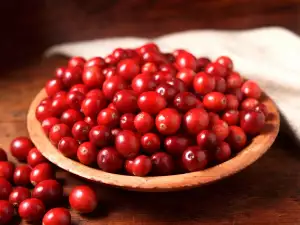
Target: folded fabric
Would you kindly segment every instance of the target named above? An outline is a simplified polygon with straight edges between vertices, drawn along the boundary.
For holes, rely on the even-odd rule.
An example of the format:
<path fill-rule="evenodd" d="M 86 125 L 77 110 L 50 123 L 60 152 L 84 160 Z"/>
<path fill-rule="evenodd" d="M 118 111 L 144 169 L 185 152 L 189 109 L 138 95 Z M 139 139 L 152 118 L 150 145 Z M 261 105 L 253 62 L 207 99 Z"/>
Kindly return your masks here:
<path fill-rule="evenodd" d="M 62 54 L 68 56 L 82 56 L 88 58 L 95 56 L 104 56 L 110 53 L 113 49 L 118 47 L 127 48 L 135 48 L 147 42 L 152 41 L 158 44 L 162 51 L 169 52 L 179 48 L 185 49 L 197 56 L 207 56 L 213 59 L 221 55 L 227 55 L 233 58 L 235 69 L 247 78 L 256 80 L 262 88 L 275 102 L 278 106 L 283 117 L 295 138 L 300 144 L 300 119 L 298 119 L 300 112 L 300 37 L 289 31 L 283 28 L 275 27 L 269 27 L 250 30 L 238 31 L 195 30 L 169 34 L 154 39 L 150 39 L 134 37 L 110 38 L 61 44 L 53 46 L 46 51 L 45 55 L 50 56 L 56 54 Z"/>

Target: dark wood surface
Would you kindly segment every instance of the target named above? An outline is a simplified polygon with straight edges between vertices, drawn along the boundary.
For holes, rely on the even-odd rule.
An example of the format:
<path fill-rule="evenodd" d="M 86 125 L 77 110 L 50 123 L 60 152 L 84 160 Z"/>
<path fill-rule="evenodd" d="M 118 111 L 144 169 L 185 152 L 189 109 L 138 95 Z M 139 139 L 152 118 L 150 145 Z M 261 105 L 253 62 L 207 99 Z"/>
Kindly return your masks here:
<path fill-rule="evenodd" d="M 273 146 L 264 156 L 251 166 L 239 173 L 222 181 L 213 184 L 187 191 L 168 193 L 137 193 L 93 184 L 97 190 L 99 197 L 99 207 L 96 212 L 88 216 L 80 216 L 72 211 L 74 225 L 94 225 L 98 224 L 121 225 L 131 225 L 196 224 L 241 224 L 246 225 L 261 224 L 300 224 L 300 151 L 290 138 L 281 133 Z M 0 128 L 1 132 L 0 139 L 1 146 L 7 149 L 12 138 L 21 135 L 27 135 L 26 125 L 25 121 L 28 108 L 32 99 L 44 84 L 46 80 L 52 76 L 54 68 L 65 63 L 64 59 L 57 58 L 35 61 L 26 66 L 1 75 L 0 82 Z M 87 182 L 60 170 L 58 176 L 64 184 L 66 196 L 74 185 Z M 27 224 L 16 220 L 14 224 Z"/>

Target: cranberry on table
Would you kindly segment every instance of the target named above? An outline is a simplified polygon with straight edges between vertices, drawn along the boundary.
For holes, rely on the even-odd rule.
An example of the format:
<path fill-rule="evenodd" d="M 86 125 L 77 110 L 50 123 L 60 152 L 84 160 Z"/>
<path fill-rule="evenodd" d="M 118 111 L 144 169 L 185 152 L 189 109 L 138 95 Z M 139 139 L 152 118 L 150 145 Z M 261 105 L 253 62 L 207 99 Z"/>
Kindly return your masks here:
<path fill-rule="evenodd" d="M 58 118 L 54 117 L 50 117 L 42 121 L 41 125 L 46 135 L 48 135 L 50 131 L 51 128 L 55 125 L 60 123 L 60 120 Z"/>
<path fill-rule="evenodd" d="M 176 79 L 177 78 L 183 81 L 188 88 L 192 86 L 193 85 L 193 81 L 196 74 L 193 70 L 186 68 L 185 69 L 181 69 L 176 75 Z"/>
<path fill-rule="evenodd" d="M 178 68 L 182 69 L 185 68 L 192 69 L 190 70 L 196 71 L 197 62 L 195 57 L 191 54 L 187 52 L 180 52 L 177 57 L 175 62 Z"/>
<path fill-rule="evenodd" d="M 229 134 L 229 128 L 228 124 L 224 121 L 223 120 L 219 120 L 217 121 L 213 124 L 211 130 L 212 128 L 212 130 L 216 135 L 218 141 L 222 141 L 226 139 Z"/>
<path fill-rule="evenodd" d="M 216 59 L 216 63 L 220 64 L 226 68 L 228 72 L 232 71 L 233 69 L 233 63 L 231 59 L 227 56 L 221 56 Z"/>
<path fill-rule="evenodd" d="M 8 180 L 12 180 L 15 168 L 14 164 L 12 162 L 6 161 L 0 161 L 0 177 L 4 178 Z"/>
<path fill-rule="evenodd" d="M 91 165 L 96 161 L 97 151 L 96 147 L 89 142 L 83 142 L 78 148 L 77 153 L 77 157 L 80 162 L 85 165 Z"/>
<path fill-rule="evenodd" d="M 71 135 L 71 131 L 69 127 L 65 124 L 55 124 L 50 130 L 49 134 L 49 138 L 53 145 L 57 146 L 60 140 L 64 137 L 70 137 Z"/>
<path fill-rule="evenodd" d="M 225 97 L 226 95 L 227 105 L 227 109 L 232 110 L 237 110 L 239 106 L 239 101 L 237 97 L 235 95 L 231 94 L 226 94 Z"/>
<path fill-rule="evenodd" d="M 229 145 L 230 145 L 232 149 L 236 151 L 240 151 L 243 147 L 245 147 L 247 141 L 247 137 L 245 133 L 241 127 L 235 126 L 230 126 L 229 129 L 229 134 L 226 140 Z"/>
<path fill-rule="evenodd" d="M 218 92 L 224 93 L 226 91 L 227 87 L 226 82 L 224 78 L 219 76 L 215 76 L 215 80 L 216 84 L 215 87 L 215 91 Z"/>
<path fill-rule="evenodd" d="M 85 95 L 82 93 L 78 91 L 71 91 L 67 94 L 66 101 L 66 102 L 71 109 L 80 110 L 81 106 L 82 103 L 85 98 Z"/>
<path fill-rule="evenodd" d="M 82 73 L 82 69 L 79 67 L 76 67 L 72 68 L 68 68 L 66 69 L 64 75 L 63 73 L 62 80 L 63 84 L 67 87 L 70 87 L 76 84 L 82 83 L 82 79 L 81 75 Z"/>
<path fill-rule="evenodd" d="M 216 150 L 214 157 L 215 158 L 217 162 L 221 163 L 227 161 L 229 158 L 230 160 L 231 154 L 231 149 L 229 144 L 225 142 L 220 142 L 217 147 Z"/>
<path fill-rule="evenodd" d="M 89 117 L 85 117 L 84 119 L 84 123 L 85 122 L 91 127 L 98 125 L 97 124 L 96 119 L 88 116 Z"/>
<path fill-rule="evenodd" d="M 241 90 L 244 95 L 250 98 L 254 98 L 259 99 L 261 95 L 261 90 L 257 83 L 251 80 L 246 81 L 243 85 L 242 84 Z"/>
<path fill-rule="evenodd" d="M 75 67 L 81 67 L 81 68 L 85 65 L 86 61 L 83 57 L 75 56 L 76 57 L 72 57 L 68 62 L 68 67 L 72 68 Z"/>
<path fill-rule="evenodd" d="M 30 184 L 30 174 L 32 170 L 28 165 L 20 165 L 15 168 L 13 179 L 15 184 L 21 186 L 26 186 Z"/>
<path fill-rule="evenodd" d="M 108 127 L 113 128 L 119 125 L 119 121 L 120 119 L 118 111 L 114 109 L 108 108 L 104 108 L 106 109 L 101 110 L 98 115 L 97 118 L 97 122 L 99 125 L 103 125 Z"/>
<path fill-rule="evenodd" d="M 262 111 L 249 111 L 242 115 L 240 119 L 240 125 L 243 130 L 248 134 L 254 135 L 259 133 L 263 128 L 265 124 L 265 117 Z"/>
<path fill-rule="evenodd" d="M 206 94 L 203 99 L 203 103 L 205 108 L 212 111 L 218 112 L 223 110 L 226 109 L 227 105 L 227 100 L 226 96 L 222 93 L 218 92 L 213 92 Z"/>
<path fill-rule="evenodd" d="M 12 186 L 5 178 L 1 177 L 0 178 L 0 200 L 6 200 L 8 199 L 10 194 L 12 191 Z"/>
<path fill-rule="evenodd" d="M 135 60 L 131 59 L 124 59 L 119 62 L 117 66 L 117 71 L 118 75 L 122 77 L 127 80 L 132 80 L 135 76 L 139 74 L 140 70 L 140 68 L 138 64 L 137 64 Z"/>
<path fill-rule="evenodd" d="M 43 223 L 43 225 L 71 225 L 71 216 L 69 211 L 65 208 L 52 208 L 54 209 L 50 209 L 44 216 L 42 221 Z"/>
<path fill-rule="evenodd" d="M 126 130 L 130 130 L 135 131 L 134 121 L 135 115 L 136 114 L 130 113 L 126 113 L 122 115 L 120 119 L 120 125 L 121 129 Z"/>
<path fill-rule="evenodd" d="M 78 141 L 82 142 L 83 141 L 88 140 L 89 136 L 89 134 L 91 127 L 87 122 L 83 121 L 79 121 L 75 123 L 72 128 L 72 134 L 74 138 Z"/>
<path fill-rule="evenodd" d="M 179 130 L 181 123 L 181 116 L 178 112 L 177 110 L 171 108 L 167 108 L 162 110 L 157 114 L 155 121 L 155 124 L 157 129 L 159 132 L 160 133 L 164 135 L 170 135 L 174 134 Z"/>
<path fill-rule="evenodd" d="M 215 133 L 213 131 L 209 130 L 202 130 L 197 136 L 197 143 L 201 149 L 208 150 L 214 150 L 217 145 L 217 137 Z"/>
<path fill-rule="evenodd" d="M 107 103 L 105 98 L 103 97 L 88 97 L 84 99 L 81 106 L 81 110 L 85 116 L 96 117 L 100 111 L 106 107 Z"/>
<path fill-rule="evenodd" d="M 243 80 L 239 73 L 235 72 L 232 72 L 226 77 L 227 87 L 231 89 L 240 88 L 242 86 L 243 82 Z"/>
<path fill-rule="evenodd" d="M 175 97 L 173 103 L 176 108 L 180 111 L 185 112 L 191 109 L 196 107 L 197 101 L 197 99 L 195 95 L 190 92 L 179 92 Z"/>
<path fill-rule="evenodd" d="M 227 75 L 227 71 L 225 67 L 222 65 L 218 63 L 210 63 L 206 66 L 205 71 L 205 73 L 211 76 L 218 76 L 225 77 Z"/>
<path fill-rule="evenodd" d="M 153 78 L 154 77 L 149 74 L 138 74 L 132 81 L 131 86 L 132 88 L 138 95 L 143 93 L 144 92 L 155 90 L 156 84 Z"/>
<path fill-rule="evenodd" d="M 18 213 L 21 218 L 28 222 L 36 222 L 41 220 L 45 212 L 45 206 L 41 200 L 34 198 L 30 198 L 21 202 L 18 209 Z"/>
<path fill-rule="evenodd" d="M 264 104 L 262 103 L 258 105 L 254 108 L 254 111 L 260 112 L 259 111 L 263 113 L 265 116 L 267 120 L 267 117 L 269 113 L 267 106 Z"/>
<path fill-rule="evenodd" d="M 181 156 L 182 154 L 189 145 L 190 143 L 188 138 L 184 136 L 180 135 L 175 135 L 177 136 L 168 136 L 164 141 L 164 147 L 166 151 L 167 152 L 171 155 L 177 157 L 177 156 Z"/>
<path fill-rule="evenodd" d="M 123 165 L 123 159 L 121 155 L 117 152 L 115 148 L 111 147 L 106 147 L 99 151 L 99 152 L 97 156 L 97 163 L 100 169 L 101 169 L 104 171 L 112 173 L 115 173 L 121 170 Z"/>
<path fill-rule="evenodd" d="M 111 135 L 110 129 L 108 127 L 101 125 L 99 125 L 94 127 L 90 130 L 89 135 L 90 142 L 94 145 L 98 147 L 104 147 L 108 145 L 109 145 L 112 136 Z"/>
<path fill-rule="evenodd" d="M 158 69 L 155 63 L 149 62 L 147 63 L 146 63 L 142 66 L 141 71 L 143 73 L 148 73 L 153 74 L 157 72 L 158 70 Z"/>
<path fill-rule="evenodd" d="M 150 173 L 150 172 L 152 168 L 152 164 L 151 159 L 147 156 L 143 155 L 139 155 L 133 160 L 132 169 L 132 174 L 136 176 L 141 176 L 141 177 L 145 176 Z"/>
<path fill-rule="evenodd" d="M 232 125 L 237 125 L 239 122 L 239 113 L 240 115 L 239 111 L 235 110 L 229 110 L 227 111 L 223 114 L 222 119 L 223 120 L 229 125 L 231 126 Z"/>
<path fill-rule="evenodd" d="M 71 192 L 69 196 L 69 201 L 70 205 L 72 208 L 80 213 L 90 213 L 95 210 L 98 204 L 97 199 L 97 197 L 95 191 L 88 186 L 84 185 L 80 185 L 82 186 L 76 186 Z"/>
<path fill-rule="evenodd" d="M 246 99 L 242 101 L 241 105 L 241 109 L 244 110 L 248 111 L 253 110 L 259 105 L 259 101 L 257 99 L 253 98 L 246 98 Z"/>
<path fill-rule="evenodd" d="M 62 79 L 63 75 L 64 74 L 66 69 L 63 67 L 58 67 L 55 71 L 55 77 L 59 79 Z"/>
<path fill-rule="evenodd" d="M 82 80 L 85 85 L 89 88 L 101 88 L 103 84 L 104 80 L 105 82 L 105 77 L 103 73 L 101 68 L 96 66 L 88 66 L 90 67 L 85 67 L 82 74 Z"/>
<path fill-rule="evenodd" d="M 107 99 L 112 100 L 115 94 L 115 93 L 119 91 L 127 88 L 128 86 L 128 85 L 125 79 L 119 76 L 113 76 L 109 78 L 104 81 L 102 89 L 104 94 Z"/>
<path fill-rule="evenodd" d="M 201 150 L 199 146 L 190 146 L 183 152 L 182 157 L 182 163 L 184 167 L 187 171 L 192 172 L 202 170 L 206 167 L 208 163 L 208 159 L 207 154 L 205 151 Z"/>
<path fill-rule="evenodd" d="M 7 225 L 5 224 L 9 224 L 9 222 L 13 219 L 14 213 L 14 209 L 13 207 L 8 201 L 4 200 L 0 200 L 0 224 Z"/>
<path fill-rule="evenodd" d="M 58 146 L 58 150 L 65 156 L 69 158 L 74 158 L 76 156 L 78 147 L 79 146 L 78 141 L 71 137 L 64 137 L 59 141 Z"/>
<path fill-rule="evenodd" d="M 37 148 L 32 148 L 29 152 L 27 157 L 27 161 L 28 165 L 31 165 L 29 166 L 34 167 L 39 164 L 45 162 L 47 162 L 47 160 L 40 152 Z"/>
<path fill-rule="evenodd" d="M 141 94 L 138 99 L 138 105 L 141 111 L 146 112 L 153 115 L 157 114 L 160 111 L 166 107 L 167 103 L 166 101 L 161 95 L 154 91 L 149 91 Z"/>
<path fill-rule="evenodd" d="M 113 103 L 117 110 L 123 113 L 132 113 L 136 112 L 138 107 L 137 104 L 137 96 L 134 91 L 130 90 L 119 90 L 115 95 L 113 99 Z"/>
<path fill-rule="evenodd" d="M 29 138 L 25 137 L 17 137 L 11 142 L 10 147 L 11 154 L 16 158 L 21 161 L 23 161 L 27 159 L 27 156 L 30 150 L 34 147 L 33 144 Z"/>
<path fill-rule="evenodd" d="M 158 135 L 154 133 L 145 133 L 141 138 L 141 145 L 145 153 L 152 154 L 160 150 L 160 147 L 161 143 L 160 139 Z"/>
<path fill-rule="evenodd" d="M 199 94 L 204 95 L 208 93 L 213 91 L 214 90 L 216 85 L 216 81 L 214 76 L 211 76 L 203 72 L 199 72 L 201 73 L 197 73 L 194 79 L 193 84 L 194 91 Z"/>
<path fill-rule="evenodd" d="M 141 133 L 146 133 L 150 131 L 151 131 L 154 126 L 154 120 L 152 116 L 149 113 L 145 112 L 141 112 L 135 116 L 134 121 L 134 125 L 136 130 Z"/>
<path fill-rule="evenodd" d="M 163 84 L 158 85 L 155 91 L 159 94 L 164 98 L 165 98 L 166 101 L 169 102 L 173 101 L 174 98 L 178 92 L 174 87 L 169 84 L 165 83 L 161 83 Z"/>
<path fill-rule="evenodd" d="M 55 178 L 55 174 L 53 169 L 51 165 L 48 163 L 42 163 L 40 164 L 39 164 L 32 169 L 30 176 L 30 180 L 31 182 L 34 186 L 40 182 L 44 180 L 47 180 Z"/>
<path fill-rule="evenodd" d="M 155 175 L 160 176 L 169 175 L 173 173 L 174 169 L 174 162 L 172 157 L 168 154 L 164 152 L 157 152 L 151 156 L 152 166 L 152 173 Z"/>
<path fill-rule="evenodd" d="M 69 92 L 79 92 L 85 95 L 88 93 L 89 89 L 85 84 L 76 84 L 74 85 L 70 88 Z"/>
<path fill-rule="evenodd" d="M 183 122 L 185 127 L 190 134 L 194 134 L 194 135 L 198 134 L 201 130 L 207 129 L 207 128 L 209 124 L 209 118 L 208 113 L 203 109 L 199 108 L 195 108 L 190 110 L 184 115 Z"/>
<path fill-rule="evenodd" d="M 9 201 L 14 207 L 18 207 L 21 202 L 31 197 L 31 194 L 29 189 L 24 187 L 15 187 L 11 193 L 10 193 L 9 197 Z"/>
<path fill-rule="evenodd" d="M 69 126 L 70 127 L 71 127 L 78 121 L 83 120 L 83 115 L 78 111 L 73 109 L 70 109 L 66 110 L 66 111 L 62 113 L 60 120 L 61 120 L 61 123 L 63 123 Z"/>
<path fill-rule="evenodd" d="M 48 81 L 47 82 L 45 88 L 46 92 L 48 96 L 53 96 L 58 92 L 64 89 L 64 86 L 61 80 L 56 78 L 54 78 Z"/>
<path fill-rule="evenodd" d="M 8 157 L 7 159 L 7 155 L 4 149 L 0 148 L 0 161 L 7 161 Z"/>
<path fill-rule="evenodd" d="M 126 158 L 126 159 L 135 157 L 139 152 L 140 150 L 140 141 L 138 135 L 137 135 L 133 132 L 129 130 L 124 130 L 120 132 L 119 133 L 115 139 L 115 145 L 116 149 L 122 156 Z"/>
<path fill-rule="evenodd" d="M 197 64 L 196 69 L 197 72 L 203 71 L 208 64 L 212 62 L 211 61 L 209 58 L 205 57 L 201 57 L 197 59 L 196 64 Z"/>

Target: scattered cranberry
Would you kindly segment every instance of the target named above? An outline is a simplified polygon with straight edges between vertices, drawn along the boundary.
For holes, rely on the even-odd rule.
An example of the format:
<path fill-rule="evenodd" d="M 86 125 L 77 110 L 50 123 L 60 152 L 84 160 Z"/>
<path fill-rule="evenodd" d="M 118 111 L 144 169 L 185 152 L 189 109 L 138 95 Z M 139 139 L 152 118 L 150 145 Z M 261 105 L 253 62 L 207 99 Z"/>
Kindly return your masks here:
<path fill-rule="evenodd" d="M 85 165 L 91 165 L 96 161 L 97 151 L 96 147 L 89 142 L 83 142 L 78 148 L 77 153 L 77 157 L 80 162 Z"/>
<path fill-rule="evenodd" d="M 71 225 L 71 216 L 68 210 L 64 208 L 53 208 L 46 213 L 43 218 L 43 225 Z"/>
<path fill-rule="evenodd" d="M 254 111 L 261 112 L 265 115 L 265 116 L 267 120 L 268 114 L 269 114 L 268 109 L 265 104 L 262 103 L 258 105 L 254 108 Z"/>
<path fill-rule="evenodd" d="M 74 158 L 76 155 L 78 146 L 79 146 L 77 141 L 74 138 L 70 137 L 64 137 L 59 141 L 58 146 L 58 150 L 65 156 L 70 158 Z"/>
<path fill-rule="evenodd" d="M 0 161 L 7 161 L 8 157 L 7 159 L 7 155 L 4 149 L 0 148 Z"/>
<path fill-rule="evenodd" d="M 189 139 L 184 136 L 180 135 L 176 135 L 178 136 L 168 136 L 164 141 L 164 146 L 166 151 L 173 156 L 177 157 L 178 156 L 182 155 L 182 154 L 189 145 Z"/>
<path fill-rule="evenodd" d="M 121 170 L 123 165 L 123 160 L 121 156 L 116 150 L 115 148 L 111 147 L 108 147 L 104 148 L 100 151 L 99 152 L 97 156 L 97 163 L 99 167 L 100 168 L 104 171 L 112 173 L 115 173 Z"/>
<path fill-rule="evenodd" d="M 1 177 L 0 178 L 0 200 L 6 200 L 8 199 L 10 194 L 12 191 L 12 186 L 5 178 Z"/>
<path fill-rule="evenodd" d="M 83 70 L 82 77 L 83 83 L 89 88 L 101 88 L 103 84 L 104 80 L 105 82 L 105 77 L 102 71 L 102 69 L 96 66 L 89 66 L 91 67 L 87 67 Z"/>
<path fill-rule="evenodd" d="M 261 90 L 257 83 L 253 81 L 249 80 L 247 81 L 242 85 L 241 90 L 243 94 L 250 98 L 254 98 L 259 99 L 261 95 Z"/>
<path fill-rule="evenodd" d="M 100 111 L 106 107 L 107 103 L 105 98 L 95 97 L 87 97 L 87 98 L 83 100 L 81 107 L 81 111 L 83 112 L 85 116 L 94 117 L 96 117 Z"/>
<path fill-rule="evenodd" d="M 31 196 L 30 190 L 28 188 L 22 187 L 15 187 L 11 193 L 10 193 L 9 197 L 9 201 L 14 207 L 18 207 L 22 201 L 23 201 L 30 198 Z"/>
<path fill-rule="evenodd" d="M 64 75 L 63 73 L 62 80 L 63 84 L 67 87 L 70 87 L 76 84 L 82 83 L 82 77 L 81 79 L 82 69 L 78 67 L 73 67 L 75 68 L 68 68 L 66 69 Z"/>
<path fill-rule="evenodd" d="M 63 137 L 67 137 L 71 136 L 71 132 L 69 127 L 65 124 L 55 124 L 50 130 L 49 134 L 49 138 L 53 145 L 57 146 L 59 142 Z"/>
<path fill-rule="evenodd" d="M 71 192 L 69 196 L 69 202 L 72 208 L 80 213 L 90 213 L 96 209 L 98 203 L 97 202 L 97 197 L 95 191 L 93 190 L 88 186 L 82 185 L 83 186 L 78 186 L 74 188 Z"/>
<path fill-rule="evenodd" d="M 11 142 L 10 147 L 11 154 L 16 158 L 21 161 L 23 161 L 27 159 L 27 156 L 30 150 L 34 147 L 32 142 L 31 141 L 31 140 L 26 137 L 17 137 Z"/>
<path fill-rule="evenodd" d="M 86 122 L 84 121 L 79 121 L 75 123 L 72 128 L 72 134 L 75 139 L 80 142 L 88 140 L 90 129 L 91 126 Z"/>
<path fill-rule="evenodd" d="M 21 202 L 18 209 L 19 216 L 23 219 L 29 222 L 35 222 L 41 220 L 45 212 L 45 207 L 42 201 L 38 199 L 34 198 L 30 198 Z"/>
<path fill-rule="evenodd" d="M 202 130 L 207 128 L 209 124 L 209 118 L 208 114 L 205 110 L 200 108 L 198 109 L 194 108 L 194 109 L 189 110 L 184 116 L 183 122 L 187 130 L 190 134 L 197 134 Z"/>
<path fill-rule="evenodd" d="M 134 121 L 134 125 L 136 130 L 141 133 L 146 133 L 150 131 L 151 131 L 154 126 L 154 120 L 152 116 L 149 113 L 145 112 L 141 112 L 135 116 Z"/>
<path fill-rule="evenodd" d="M 42 121 L 41 125 L 46 135 L 49 135 L 50 129 L 55 125 L 60 123 L 60 120 L 58 118 L 54 117 L 50 117 Z"/>
<path fill-rule="evenodd" d="M 17 166 L 14 172 L 14 174 L 13 179 L 15 184 L 21 186 L 26 186 L 30 184 L 30 178 L 31 168 L 27 165 L 21 165 Z"/>
<path fill-rule="evenodd" d="M 178 92 L 174 87 L 166 83 L 164 83 L 157 86 L 156 91 L 159 94 L 164 98 L 165 98 L 165 100 L 169 102 L 173 101 L 174 98 Z"/>
<path fill-rule="evenodd" d="M 138 176 L 145 176 L 150 173 L 150 172 L 152 168 L 152 163 L 149 157 L 144 155 L 138 155 L 133 161 L 132 167 L 132 171 L 133 175 Z"/>
<path fill-rule="evenodd" d="M 229 129 L 229 134 L 227 140 L 227 141 L 230 145 L 235 151 L 240 151 L 245 146 L 247 141 L 247 137 L 245 133 L 242 128 L 241 128 L 237 126 L 230 126 Z"/>
<path fill-rule="evenodd" d="M 127 83 L 125 79 L 119 76 L 113 76 L 109 78 L 103 83 L 103 85 L 102 89 L 104 94 L 107 99 L 112 100 L 115 94 L 115 93 L 119 91 L 127 88 Z"/>
<path fill-rule="evenodd" d="M 0 177 L 4 178 L 10 181 L 11 180 L 12 180 L 15 168 L 14 164 L 12 162 L 6 161 L 0 161 Z"/>
<path fill-rule="evenodd" d="M 63 90 L 64 86 L 61 80 L 56 78 L 49 80 L 46 84 L 45 89 L 48 96 L 53 96 L 58 92 Z"/>
<path fill-rule="evenodd" d="M 34 167 L 39 164 L 45 162 L 47 162 L 47 160 L 40 152 L 37 148 L 32 148 L 29 152 L 27 157 L 27 161 L 28 165 L 31 165 L 29 166 Z"/>
<path fill-rule="evenodd" d="M 222 119 L 223 120 L 229 125 L 231 126 L 232 125 L 237 125 L 239 122 L 239 111 L 235 110 L 229 110 L 227 111 L 223 114 Z"/>
<path fill-rule="evenodd" d="M 264 112 L 258 111 L 259 112 L 253 111 L 248 111 L 250 112 L 246 112 L 242 117 L 241 115 L 240 124 L 242 129 L 248 134 L 254 135 L 260 132 L 261 131 L 265 124 L 265 117 L 263 113 Z"/>
<path fill-rule="evenodd" d="M 108 145 L 111 140 L 111 133 L 109 128 L 105 126 L 101 125 L 99 125 L 94 127 L 90 130 L 89 135 L 90 142 L 94 145 L 98 147 L 104 147 Z"/>
<path fill-rule="evenodd" d="M 159 136 L 157 134 L 153 133 L 145 133 L 141 138 L 141 145 L 143 149 L 143 151 L 149 154 L 152 154 L 160 150 L 160 145 L 161 145 Z"/>
<path fill-rule="evenodd" d="M 212 76 L 205 74 L 207 73 L 201 72 L 197 74 L 196 75 L 194 79 L 193 84 L 193 85 L 195 92 L 200 94 L 203 95 L 207 94 L 207 93 L 211 92 L 215 89 L 216 83 L 215 78 L 216 77 Z"/>
<path fill-rule="evenodd" d="M 227 71 L 225 67 L 222 65 L 218 63 L 210 63 L 206 66 L 205 70 L 205 74 L 206 73 L 211 76 L 218 76 L 225 77 L 227 75 Z"/>
<path fill-rule="evenodd" d="M 40 164 L 39 164 L 32 169 L 30 176 L 30 180 L 31 182 L 34 186 L 40 182 L 44 180 L 46 180 L 53 179 L 55 176 L 54 171 L 52 167 L 49 163 L 42 163 Z"/>
<path fill-rule="evenodd" d="M 253 98 L 246 98 L 241 104 L 241 109 L 244 110 L 248 111 L 253 110 L 259 105 L 259 101 L 257 99 Z"/>
<path fill-rule="evenodd" d="M 127 130 L 123 130 L 116 136 L 115 143 L 116 150 L 124 157 L 128 159 L 128 158 L 132 158 L 136 156 L 139 153 L 140 149 L 140 141 L 138 137 L 134 132 Z"/>
<path fill-rule="evenodd" d="M 203 99 L 203 103 L 205 108 L 212 111 L 218 112 L 224 110 L 227 106 L 227 99 L 225 95 L 219 92 L 211 92 L 207 94 L 206 94 Z"/>
<path fill-rule="evenodd" d="M 179 130 L 181 123 L 181 117 L 179 113 L 174 109 L 170 108 L 166 108 L 159 112 L 155 120 L 156 127 L 159 132 L 164 135 L 170 135 L 174 134 Z"/>
<path fill-rule="evenodd" d="M 172 157 L 168 154 L 164 152 L 157 152 L 151 156 L 152 166 L 152 173 L 155 175 L 161 175 L 159 176 L 170 175 L 174 170 L 174 162 Z"/>
<path fill-rule="evenodd" d="M 227 109 L 232 110 L 237 110 L 239 106 L 239 102 L 237 97 L 235 95 L 231 94 L 226 94 L 228 95 L 224 95 L 226 96 L 227 104 Z"/>
<path fill-rule="evenodd" d="M 240 87 L 242 86 L 243 80 L 241 77 L 239 73 L 235 72 L 231 72 L 227 77 L 226 79 L 227 83 L 227 87 L 231 89 L 241 88 Z"/>
<path fill-rule="evenodd" d="M 182 155 L 182 162 L 185 169 L 190 172 L 197 171 L 204 169 L 208 163 L 208 159 L 207 154 L 205 151 L 201 150 L 199 146 L 191 146 L 187 148 Z"/>
<path fill-rule="evenodd" d="M 134 91 L 130 90 L 119 90 L 115 95 L 113 99 L 113 103 L 117 110 L 123 113 L 132 113 L 136 112 L 138 107 L 137 104 L 137 97 Z"/>
<path fill-rule="evenodd" d="M 132 81 L 131 87 L 138 95 L 144 93 L 142 92 L 150 91 L 154 90 L 156 86 L 155 82 L 152 76 L 148 74 L 138 74 Z"/>
<path fill-rule="evenodd" d="M 78 91 L 73 91 L 68 93 L 66 98 L 66 102 L 71 109 L 80 110 L 81 106 L 82 103 L 85 98 L 85 95 L 82 93 Z"/>
<path fill-rule="evenodd" d="M 206 150 L 214 150 L 217 144 L 217 138 L 216 134 L 212 131 L 208 130 L 202 130 L 197 136 L 197 143 L 200 147 L 201 149 Z"/>
<path fill-rule="evenodd" d="M 217 162 L 221 163 L 227 161 L 229 158 L 230 160 L 231 154 L 231 149 L 228 143 L 224 142 L 220 142 L 217 147 L 216 150 L 215 154 L 215 158 L 217 161 Z"/>
<path fill-rule="evenodd" d="M 6 225 L 4 224 L 9 224 L 9 223 L 12 219 L 14 215 L 14 209 L 12 205 L 7 201 L 5 200 L 0 200 L 0 224 Z"/>

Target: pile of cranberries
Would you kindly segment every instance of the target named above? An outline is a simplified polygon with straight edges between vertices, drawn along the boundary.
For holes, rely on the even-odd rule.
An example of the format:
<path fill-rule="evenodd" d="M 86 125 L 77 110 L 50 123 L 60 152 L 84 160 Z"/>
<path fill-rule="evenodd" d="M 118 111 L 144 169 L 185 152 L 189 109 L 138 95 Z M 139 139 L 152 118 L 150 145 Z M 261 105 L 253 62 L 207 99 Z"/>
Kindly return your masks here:
<path fill-rule="evenodd" d="M 44 158 L 37 148 L 35 148 L 30 139 L 23 137 L 18 137 L 13 140 L 10 146 L 11 154 L 17 159 L 25 164 L 15 165 L 9 161 L 6 152 L 0 148 L 0 224 L 10 224 L 14 217 L 18 217 L 30 223 L 34 223 L 41 222 L 45 225 L 71 225 L 71 216 L 69 211 L 61 206 L 63 204 L 61 201 L 64 194 L 63 187 L 57 180 L 54 167 Z M 69 201 L 71 208 L 81 213 L 90 213 L 97 207 L 97 198 L 95 192 L 88 186 L 78 186 L 73 188 L 69 196 Z"/>
<path fill-rule="evenodd" d="M 68 61 L 68 65 L 57 69 L 54 78 L 46 83 L 45 89 L 48 96 L 40 102 L 36 110 L 36 116 L 50 140 L 64 156 L 77 160 L 85 165 L 99 168 L 104 171 L 112 173 L 125 173 L 136 176 L 159 175 L 165 175 L 203 170 L 209 166 L 224 162 L 245 147 L 254 136 L 260 133 L 265 123 L 268 113 L 267 107 L 260 102 L 261 88 L 253 81 L 249 80 L 245 81 L 234 69 L 232 60 L 226 56 L 222 56 L 213 61 L 205 57 L 197 58 L 187 51 L 180 49 L 176 50 L 172 53 L 163 53 L 155 43 L 149 43 L 135 49 L 127 49 L 117 48 L 109 55 L 104 58 L 96 57 L 87 60 L 81 57 L 74 57 Z"/>

